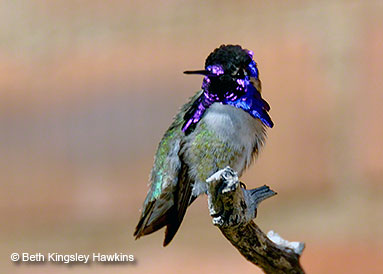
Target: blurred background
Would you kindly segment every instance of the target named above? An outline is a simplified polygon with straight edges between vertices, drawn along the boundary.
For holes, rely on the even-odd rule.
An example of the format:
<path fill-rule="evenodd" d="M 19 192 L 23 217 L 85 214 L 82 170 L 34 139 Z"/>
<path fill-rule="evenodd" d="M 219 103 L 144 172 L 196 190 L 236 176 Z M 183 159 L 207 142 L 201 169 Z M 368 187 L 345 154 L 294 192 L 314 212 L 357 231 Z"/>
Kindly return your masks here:
<path fill-rule="evenodd" d="M 157 145 L 178 109 L 201 85 L 202 77 L 182 75 L 183 70 L 202 68 L 207 54 L 222 44 L 239 44 L 254 51 L 263 85 L 263 96 L 272 106 L 270 114 L 276 126 L 268 132 L 268 141 L 256 164 L 247 171 L 242 179 L 250 188 L 267 184 L 279 194 L 261 205 L 256 222 L 266 232 L 272 229 L 288 240 L 304 241 L 307 245 L 300 262 L 308 273 L 383 273 L 383 76 L 383 1 L 377 1 L 57 1 L 9 1 L 0 1 L 0 199 L 1 225 L 0 268 L 6 273 L 253 273 L 260 270 L 245 260 L 211 223 L 205 196 L 198 199 L 189 209 L 179 231 L 170 246 L 162 248 L 163 231 L 134 241 L 132 236 L 147 189 L 148 177 Z M 106 254 L 115 253 L 134 254 L 137 263 L 124 265 L 94 263 L 89 265 L 12 264 L 9 257 L 12 252 L 58 252 L 64 254 L 100 252 Z"/>

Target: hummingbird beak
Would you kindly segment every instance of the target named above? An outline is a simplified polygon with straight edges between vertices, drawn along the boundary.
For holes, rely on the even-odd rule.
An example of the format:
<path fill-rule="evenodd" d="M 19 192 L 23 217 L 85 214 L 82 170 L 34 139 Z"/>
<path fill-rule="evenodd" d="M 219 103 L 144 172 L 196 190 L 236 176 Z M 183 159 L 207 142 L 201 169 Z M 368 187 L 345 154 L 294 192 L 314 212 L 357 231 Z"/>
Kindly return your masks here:
<path fill-rule="evenodd" d="M 211 73 L 211 72 L 207 70 L 196 70 L 194 71 L 184 71 L 184 74 L 198 74 L 207 76 L 212 74 Z"/>

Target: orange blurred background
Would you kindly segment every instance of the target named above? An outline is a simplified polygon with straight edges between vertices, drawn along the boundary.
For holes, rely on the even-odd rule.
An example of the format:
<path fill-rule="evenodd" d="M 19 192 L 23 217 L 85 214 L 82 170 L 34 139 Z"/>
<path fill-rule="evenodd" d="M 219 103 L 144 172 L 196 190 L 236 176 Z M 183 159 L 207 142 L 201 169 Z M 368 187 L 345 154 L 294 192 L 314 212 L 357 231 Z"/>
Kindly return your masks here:
<path fill-rule="evenodd" d="M 265 184 L 277 191 L 278 195 L 260 205 L 256 222 L 266 232 L 272 229 L 288 240 L 304 241 L 307 245 L 300 262 L 308 273 L 383 273 L 383 76 L 383 1 L 88 1 L 0 1 L 0 8 L 0 196 L 1 228 L 0 267 L 7 273 L 253 273 L 260 270 L 245 260 L 211 223 L 205 196 L 198 199 L 190 208 L 178 233 L 169 247 L 162 248 L 163 231 L 135 241 L 132 236 L 147 189 L 148 178 L 157 144 L 180 106 L 201 86 L 202 77 L 182 75 L 183 70 L 202 68 L 207 55 L 220 44 L 239 44 L 254 51 L 263 85 L 263 95 L 272 107 L 270 114 L 275 123 L 260 158 L 242 179 L 250 188 Z M 113 253 L 134 254 L 137 263 L 124 265 L 94 263 L 89 265 L 13 264 L 9 257 L 12 252 Z"/>

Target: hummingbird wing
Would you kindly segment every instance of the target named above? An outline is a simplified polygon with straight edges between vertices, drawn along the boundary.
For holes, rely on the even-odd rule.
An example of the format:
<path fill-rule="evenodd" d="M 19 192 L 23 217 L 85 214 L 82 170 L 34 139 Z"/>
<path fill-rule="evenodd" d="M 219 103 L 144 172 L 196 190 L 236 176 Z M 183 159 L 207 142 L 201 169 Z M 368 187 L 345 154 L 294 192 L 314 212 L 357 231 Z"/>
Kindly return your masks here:
<path fill-rule="evenodd" d="M 136 238 L 152 233 L 166 226 L 164 245 L 165 246 L 170 242 L 176 233 L 184 217 L 187 208 L 191 201 L 192 186 L 193 182 L 189 179 L 188 172 L 188 166 L 184 163 L 182 155 L 180 152 L 183 145 L 183 138 L 186 136 L 182 130 L 182 126 L 184 122 L 184 114 L 192 106 L 192 102 L 196 100 L 202 93 L 202 91 L 196 93 L 184 107 L 180 111 L 163 137 L 159 145 L 157 150 L 153 167 L 151 172 L 150 181 L 151 185 L 143 206 L 142 214 L 134 234 Z"/>
<path fill-rule="evenodd" d="M 175 235 L 179 228 L 186 212 L 187 207 L 189 206 L 192 201 L 192 191 L 193 183 L 190 179 L 188 175 L 188 166 L 183 162 L 181 157 L 181 166 L 178 178 L 177 188 L 174 197 L 174 205 L 171 212 L 169 212 L 169 216 L 167 226 L 165 233 L 164 246 L 168 245 Z"/>

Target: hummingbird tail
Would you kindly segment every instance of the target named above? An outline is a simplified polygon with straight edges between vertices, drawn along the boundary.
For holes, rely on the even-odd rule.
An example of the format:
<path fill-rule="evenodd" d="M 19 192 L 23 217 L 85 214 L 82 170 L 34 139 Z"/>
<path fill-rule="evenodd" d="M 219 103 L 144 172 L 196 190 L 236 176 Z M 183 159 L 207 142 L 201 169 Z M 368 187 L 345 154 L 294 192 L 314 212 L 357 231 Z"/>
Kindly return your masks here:
<path fill-rule="evenodd" d="M 160 229 L 168 224 L 172 210 L 172 207 L 168 209 L 160 214 L 158 208 L 164 207 L 162 203 L 158 200 L 155 200 L 148 203 L 137 225 L 134 234 L 136 240 L 142 236 L 150 234 Z"/>
<path fill-rule="evenodd" d="M 150 213 L 146 215 L 142 216 L 138 224 L 134 233 L 135 239 L 137 239 L 142 236 L 150 234 L 166 226 L 165 237 L 163 244 L 163 246 L 167 246 L 171 241 L 174 237 L 180 226 L 183 218 L 179 219 L 177 212 L 175 207 L 173 206 L 164 214 L 160 216 L 155 220 L 148 224 Z"/>
<path fill-rule="evenodd" d="M 177 189 L 174 195 L 174 200 L 172 204 L 169 200 L 162 199 L 158 199 L 151 201 L 146 205 L 143 213 L 134 233 L 136 240 L 142 236 L 150 234 L 160 229 L 165 226 L 167 226 L 165 233 L 165 238 L 162 246 L 167 246 L 174 237 L 180 226 L 184 217 L 187 208 L 196 197 L 192 197 L 192 183 L 187 174 L 188 168 L 182 163 L 181 171 L 179 175 Z"/>

